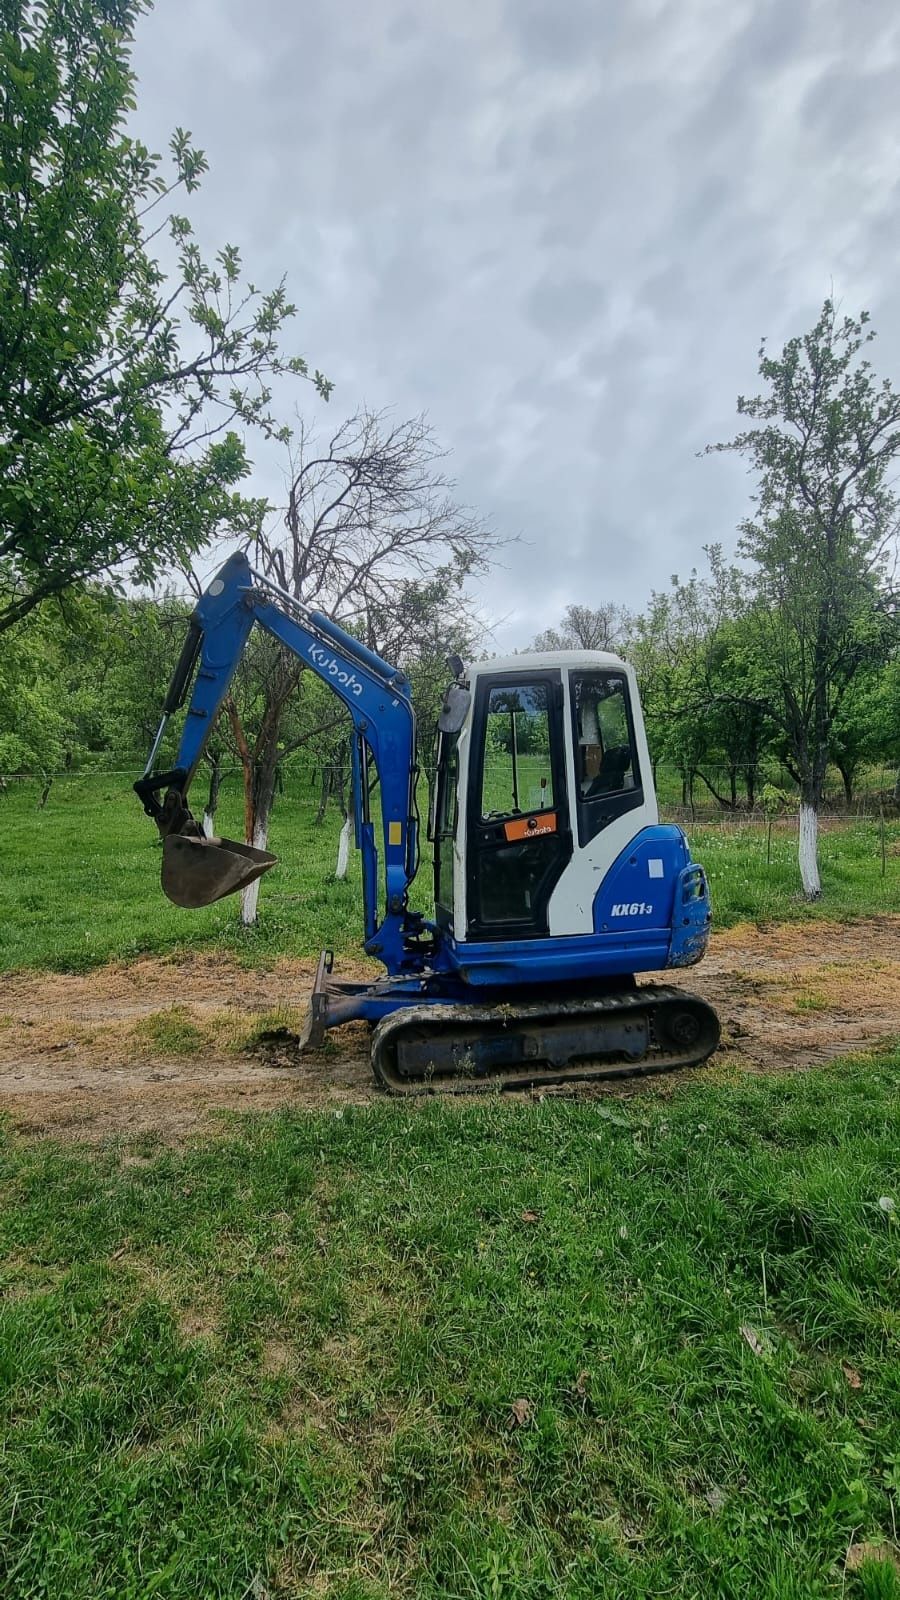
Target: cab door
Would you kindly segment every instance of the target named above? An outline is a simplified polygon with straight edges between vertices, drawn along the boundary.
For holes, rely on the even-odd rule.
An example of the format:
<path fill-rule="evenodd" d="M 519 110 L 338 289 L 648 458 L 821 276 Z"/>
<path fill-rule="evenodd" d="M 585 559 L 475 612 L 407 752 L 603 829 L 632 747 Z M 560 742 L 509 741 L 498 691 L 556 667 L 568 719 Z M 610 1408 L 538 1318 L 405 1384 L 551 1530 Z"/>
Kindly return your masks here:
<path fill-rule="evenodd" d="M 572 854 L 564 755 L 563 690 L 559 671 L 479 676 L 476 691 L 467 801 L 467 939 L 539 938 L 548 934 L 548 908 L 553 889 Z"/>

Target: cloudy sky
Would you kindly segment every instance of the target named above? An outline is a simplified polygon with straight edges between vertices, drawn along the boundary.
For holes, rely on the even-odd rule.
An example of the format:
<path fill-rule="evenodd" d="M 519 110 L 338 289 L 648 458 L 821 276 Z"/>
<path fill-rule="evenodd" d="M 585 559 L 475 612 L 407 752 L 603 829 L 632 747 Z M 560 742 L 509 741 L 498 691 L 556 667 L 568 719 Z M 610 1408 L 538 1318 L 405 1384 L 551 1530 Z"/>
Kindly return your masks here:
<path fill-rule="evenodd" d="M 482 590 L 482 605 L 498 623 L 494 647 L 523 646 L 571 602 L 643 604 L 650 590 L 689 570 L 711 539 L 731 544 L 749 489 L 738 460 L 696 457 L 705 443 L 734 433 L 736 394 L 754 392 L 759 335 L 777 343 L 808 326 L 831 286 L 847 311 L 868 307 L 878 330 L 877 365 L 900 381 L 900 9 L 895 0 L 408 0 L 161 0 L 139 26 L 135 63 L 140 78 L 138 130 L 157 149 L 177 123 L 192 129 L 212 168 L 191 208 L 202 242 L 238 244 L 250 277 L 266 286 L 287 272 L 298 348 L 337 385 L 327 412 L 310 387 L 284 397 L 328 421 L 361 403 L 425 412 L 452 453 L 460 497 L 520 539 Z M 260 484 L 277 494 L 280 466 L 256 450 Z"/>

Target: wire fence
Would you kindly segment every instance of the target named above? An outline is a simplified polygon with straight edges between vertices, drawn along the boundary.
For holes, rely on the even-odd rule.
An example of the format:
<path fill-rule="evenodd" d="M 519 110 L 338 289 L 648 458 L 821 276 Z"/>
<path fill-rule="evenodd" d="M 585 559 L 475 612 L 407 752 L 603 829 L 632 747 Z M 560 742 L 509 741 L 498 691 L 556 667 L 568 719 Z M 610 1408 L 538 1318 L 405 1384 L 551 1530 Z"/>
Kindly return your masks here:
<path fill-rule="evenodd" d="M 740 774 L 732 795 L 732 769 L 704 767 L 703 772 L 687 773 L 670 764 L 658 763 L 654 779 L 662 818 L 684 824 L 747 826 L 763 824 L 784 825 L 793 822 L 799 801 L 798 787 L 786 769 L 769 764 L 754 774 L 749 797 L 745 780 Z M 892 765 L 867 765 L 854 774 L 849 794 L 840 773 L 829 768 L 819 812 L 820 822 L 836 824 L 854 820 L 900 817 L 900 769 Z M 33 789 L 38 803 L 51 804 L 54 790 L 61 795 L 67 787 L 97 782 L 114 783 L 128 789 L 143 770 L 143 758 L 136 757 L 132 763 L 80 765 L 45 773 L 8 773 L 0 775 L 0 803 L 3 795 Z M 288 793 L 308 792 L 312 804 L 348 795 L 351 776 L 349 764 L 296 764 L 287 762 L 280 774 L 279 788 Z M 235 763 L 222 767 L 219 780 L 226 789 L 241 782 L 241 770 Z M 202 767 L 195 776 L 193 794 L 198 809 L 202 807 L 206 790 L 207 773 Z M 435 774 L 431 765 L 422 768 L 421 787 L 430 794 Z"/>

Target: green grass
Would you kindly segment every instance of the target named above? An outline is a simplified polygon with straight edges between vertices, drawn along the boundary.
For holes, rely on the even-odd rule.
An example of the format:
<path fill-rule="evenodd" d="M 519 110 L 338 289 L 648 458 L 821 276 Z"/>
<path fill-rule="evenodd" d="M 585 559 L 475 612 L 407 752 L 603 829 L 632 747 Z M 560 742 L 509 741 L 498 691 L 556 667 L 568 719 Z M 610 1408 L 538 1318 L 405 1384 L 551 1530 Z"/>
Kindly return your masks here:
<path fill-rule="evenodd" d="M 168 903 L 159 886 L 161 855 L 157 832 L 124 779 L 98 775 L 57 781 L 44 811 L 36 810 L 37 787 L 16 782 L 0 800 L 0 971 L 32 966 L 81 971 L 111 959 L 131 959 L 141 954 L 213 946 L 229 949 L 250 962 L 270 959 L 282 953 L 312 955 L 326 945 L 342 950 L 358 949 L 362 927 L 359 863 L 354 858 L 347 881 L 333 879 L 341 817 L 332 806 L 321 829 L 314 826 L 317 794 L 308 779 L 295 777 L 276 807 L 271 844 L 280 857 L 279 869 L 262 885 L 260 926 L 249 932 L 238 926 L 238 900 L 231 898 L 199 911 L 186 911 Z M 242 803 L 238 784 L 226 786 L 216 824 L 224 835 L 242 837 Z"/>
<path fill-rule="evenodd" d="M 637 1600 L 645 1595 L 730 1600 L 897 1599 L 900 1589 L 889 1561 L 843 1572 L 849 1545 L 892 1540 L 900 1479 L 899 1053 L 792 1078 L 691 1084 L 668 1098 L 648 1092 L 630 1101 L 445 1104 L 247 1118 L 221 1140 L 178 1151 L 145 1144 L 99 1151 L 0 1140 L 0 1591 L 21 1600 L 308 1596 L 472 1600 Z"/>
<path fill-rule="evenodd" d="M 900 822 L 885 823 L 886 871 L 882 877 L 880 828 L 877 820 L 860 820 L 848 824 L 831 824 L 820 833 L 819 850 L 823 897 L 808 905 L 800 895 L 795 828 L 789 824 L 772 830 L 772 863 L 767 862 L 766 831 L 764 826 L 722 824 L 687 828 L 693 855 L 706 866 L 712 895 L 714 925 L 726 927 L 740 921 L 762 921 L 816 918 L 840 919 L 900 910 Z"/>
<path fill-rule="evenodd" d="M 15 782 L 0 800 L 0 971 L 30 966 L 80 971 L 108 960 L 208 946 L 227 948 L 249 963 L 268 961 L 280 954 L 315 955 L 326 944 L 342 954 L 359 951 L 362 917 L 359 859 L 354 852 L 346 882 L 334 880 L 340 816 L 332 806 L 322 827 L 314 827 L 316 792 L 307 776 L 294 774 L 275 810 L 270 841 L 281 865 L 262 882 L 260 925 L 249 933 L 239 928 L 235 898 L 197 912 L 178 909 L 165 900 L 159 888 L 160 849 L 155 831 L 124 779 L 100 775 L 56 781 L 45 810 L 36 810 L 37 785 Z M 717 926 L 745 919 L 862 915 L 900 906 L 900 863 L 896 853 L 888 858 L 886 876 L 882 879 L 878 823 L 860 822 L 824 831 L 820 844 L 824 899 L 809 909 L 799 895 L 794 834 L 780 829 L 773 834 L 773 862 L 767 866 L 765 829 L 726 824 L 689 830 L 693 851 L 709 870 Z M 227 785 L 216 826 L 224 833 L 240 837 L 242 812 L 239 787 Z M 430 910 L 431 875 L 426 843 L 413 904 Z M 900 823 L 887 826 L 888 849 L 900 844 Z"/>

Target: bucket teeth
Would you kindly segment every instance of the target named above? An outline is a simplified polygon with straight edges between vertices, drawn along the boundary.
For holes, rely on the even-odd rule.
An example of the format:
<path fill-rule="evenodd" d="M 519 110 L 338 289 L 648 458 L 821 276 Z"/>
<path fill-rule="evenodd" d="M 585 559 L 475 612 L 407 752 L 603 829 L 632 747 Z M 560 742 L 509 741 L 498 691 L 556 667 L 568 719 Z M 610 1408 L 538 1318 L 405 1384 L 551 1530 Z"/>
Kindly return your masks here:
<path fill-rule="evenodd" d="M 161 879 L 163 891 L 171 902 L 183 908 L 194 909 L 210 904 L 227 895 L 242 890 L 277 863 L 275 854 L 230 839 L 197 837 L 170 833 L 164 840 Z"/>

